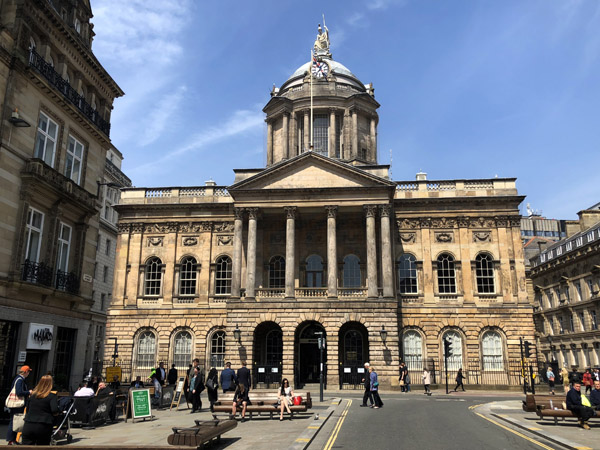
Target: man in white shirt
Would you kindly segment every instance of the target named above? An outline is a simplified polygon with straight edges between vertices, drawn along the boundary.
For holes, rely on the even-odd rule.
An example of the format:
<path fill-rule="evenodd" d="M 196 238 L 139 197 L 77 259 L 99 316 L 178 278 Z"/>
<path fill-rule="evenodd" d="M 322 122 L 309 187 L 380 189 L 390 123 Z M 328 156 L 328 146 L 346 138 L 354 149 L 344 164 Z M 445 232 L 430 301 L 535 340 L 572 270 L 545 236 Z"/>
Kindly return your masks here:
<path fill-rule="evenodd" d="M 83 382 L 79 384 L 79 389 L 74 393 L 74 397 L 91 397 L 95 395 L 94 391 L 90 388 L 87 386 L 87 382 Z"/>

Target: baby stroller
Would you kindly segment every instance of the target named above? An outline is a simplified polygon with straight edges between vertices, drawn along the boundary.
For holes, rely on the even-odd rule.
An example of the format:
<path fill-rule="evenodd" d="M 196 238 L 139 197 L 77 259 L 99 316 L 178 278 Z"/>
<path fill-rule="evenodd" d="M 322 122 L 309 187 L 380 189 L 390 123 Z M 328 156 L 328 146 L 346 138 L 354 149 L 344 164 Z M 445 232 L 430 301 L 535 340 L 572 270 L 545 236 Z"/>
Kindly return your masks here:
<path fill-rule="evenodd" d="M 66 440 L 67 443 L 72 443 L 73 437 L 70 431 L 70 423 L 69 416 L 76 414 L 77 411 L 74 407 L 74 399 L 70 397 L 60 397 L 58 403 L 60 414 L 55 417 L 53 430 L 50 445 L 56 445 L 59 441 Z"/>

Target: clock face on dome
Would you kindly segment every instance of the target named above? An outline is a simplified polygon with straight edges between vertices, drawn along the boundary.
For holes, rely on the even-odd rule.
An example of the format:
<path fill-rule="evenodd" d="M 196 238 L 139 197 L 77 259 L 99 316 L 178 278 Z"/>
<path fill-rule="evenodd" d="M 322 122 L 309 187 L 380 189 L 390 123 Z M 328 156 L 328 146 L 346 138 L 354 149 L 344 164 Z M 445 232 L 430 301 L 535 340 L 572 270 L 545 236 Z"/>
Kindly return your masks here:
<path fill-rule="evenodd" d="M 326 62 L 313 60 L 312 68 L 311 69 L 312 75 L 316 77 L 316 78 L 320 78 L 327 77 L 327 76 L 329 72 L 329 66 Z"/>

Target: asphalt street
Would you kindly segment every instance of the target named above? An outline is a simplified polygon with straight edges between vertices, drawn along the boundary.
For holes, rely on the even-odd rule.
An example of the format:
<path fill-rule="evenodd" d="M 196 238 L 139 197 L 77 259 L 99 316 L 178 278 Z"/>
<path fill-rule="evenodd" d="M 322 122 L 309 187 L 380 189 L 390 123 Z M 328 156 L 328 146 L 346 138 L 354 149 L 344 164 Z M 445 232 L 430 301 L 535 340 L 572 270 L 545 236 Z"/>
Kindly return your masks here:
<path fill-rule="evenodd" d="M 309 447 L 311 450 L 322 449 L 396 449 L 408 446 L 412 449 L 435 450 L 466 450 L 475 449 L 504 450 L 521 449 L 530 450 L 543 448 L 550 449 L 558 447 L 537 437 L 533 438 L 544 445 L 541 446 L 520 430 L 510 431 L 477 415 L 476 410 L 468 408 L 487 402 L 503 400 L 502 398 L 468 397 L 437 395 L 431 397 L 414 395 L 399 395 L 383 398 L 385 405 L 382 409 L 360 408 L 361 398 L 346 399 L 342 404 L 351 404 L 330 418 L 326 427 Z"/>

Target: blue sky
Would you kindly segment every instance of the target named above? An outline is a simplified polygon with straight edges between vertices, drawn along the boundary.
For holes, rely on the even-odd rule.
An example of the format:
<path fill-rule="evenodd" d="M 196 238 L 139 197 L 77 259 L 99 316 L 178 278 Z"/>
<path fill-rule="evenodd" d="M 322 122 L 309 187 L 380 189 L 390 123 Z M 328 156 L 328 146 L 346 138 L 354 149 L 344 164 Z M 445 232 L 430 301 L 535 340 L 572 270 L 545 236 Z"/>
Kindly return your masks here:
<path fill-rule="evenodd" d="M 265 167 L 266 159 L 266 128 L 262 108 L 267 102 L 272 84 L 279 86 L 307 60 L 323 13 L 329 28 L 333 58 L 348 67 L 363 83 L 374 83 L 376 99 L 381 103 L 378 136 L 379 163 L 389 165 L 391 149 L 393 180 L 412 180 L 420 169 L 432 179 L 516 177 L 519 191 L 530 204 L 549 218 L 576 219 L 576 212 L 600 201 L 600 111 L 600 2 L 593 0 L 526 0 L 482 1 L 397 0 L 293 1 L 93 0 L 94 53 L 127 95 L 114 103 L 111 136 L 114 144 L 125 156 L 123 169 L 136 186 L 195 186 L 213 178 L 220 186 L 233 183 L 233 168 Z"/>

